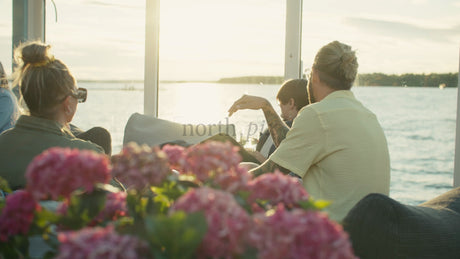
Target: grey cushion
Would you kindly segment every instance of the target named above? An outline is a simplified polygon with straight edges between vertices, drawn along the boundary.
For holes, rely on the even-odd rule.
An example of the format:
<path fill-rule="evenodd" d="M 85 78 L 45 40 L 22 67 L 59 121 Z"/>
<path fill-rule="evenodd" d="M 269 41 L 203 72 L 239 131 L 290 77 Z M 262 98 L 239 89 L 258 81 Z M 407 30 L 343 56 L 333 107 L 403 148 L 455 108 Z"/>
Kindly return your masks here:
<path fill-rule="evenodd" d="M 384 195 L 378 194 L 371 194 L 362 199 L 348 214 L 343 221 L 344 228 L 350 235 L 356 255 L 363 258 L 460 258 L 460 188 L 456 188 L 427 202 L 416 206 L 404 205 Z"/>
<path fill-rule="evenodd" d="M 236 136 L 234 124 L 182 124 L 145 115 L 134 113 L 129 119 L 125 128 L 123 144 L 130 142 L 135 142 L 139 144 L 146 144 L 150 146 L 160 145 L 169 142 L 185 142 L 191 144 L 196 144 L 210 137 L 220 133 L 224 133 L 234 137 Z"/>

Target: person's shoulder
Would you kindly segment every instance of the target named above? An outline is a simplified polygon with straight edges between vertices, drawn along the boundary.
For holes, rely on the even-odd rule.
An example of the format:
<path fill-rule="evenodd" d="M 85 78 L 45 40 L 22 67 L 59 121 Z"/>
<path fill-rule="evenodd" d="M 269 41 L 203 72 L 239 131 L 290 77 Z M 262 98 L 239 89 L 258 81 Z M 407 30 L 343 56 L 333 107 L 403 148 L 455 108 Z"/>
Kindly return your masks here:
<path fill-rule="evenodd" d="M 323 109 L 322 106 L 321 102 L 317 102 L 317 103 L 310 104 L 301 108 L 299 111 L 297 116 L 296 119 L 299 117 L 304 117 L 315 116 Z"/>
<path fill-rule="evenodd" d="M 98 145 L 92 142 L 76 138 L 71 138 L 73 139 L 69 139 L 71 148 L 77 148 L 83 150 L 90 150 L 94 151 L 98 153 L 104 153 L 104 149 Z"/>
<path fill-rule="evenodd" d="M 331 93 L 324 98 L 320 101 L 309 105 L 305 107 L 304 106 L 305 110 L 309 110 L 321 116 L 325 114 L 331 113 L 335 113 L 342 110 L 346 110 L 355 107 L 359 102 L 354 96 L 352 92 L 348 90 L 339 90 Z"/>
<path fill-rule="evenodd" d="M 12 94 L 8 93 L 11 92 L 7 89 L 1 88 L 0 86 L 0 98 L 1 100 L 0 105 L 4 106 L 5 104 L 12 105 L 13 103 L 13 98 Z"/>
<path fill-rule="evenodd" d="M 0 97 L 5 97 L 9 98 L 13 99 L 11 98 L 16 98 L 16 97 L 12 91 L 10 89 L 6 88 L 0 87 Z"/>

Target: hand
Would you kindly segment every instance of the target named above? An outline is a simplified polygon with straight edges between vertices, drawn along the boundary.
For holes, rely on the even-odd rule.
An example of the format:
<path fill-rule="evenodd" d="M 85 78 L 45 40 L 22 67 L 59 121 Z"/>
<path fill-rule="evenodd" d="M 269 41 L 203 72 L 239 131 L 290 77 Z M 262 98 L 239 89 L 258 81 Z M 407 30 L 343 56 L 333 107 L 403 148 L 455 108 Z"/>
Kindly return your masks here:
<path fill-rule="evenodd" d="M 269 102 L 264 98 L 256 96 L 247 95 L 243 95 L 242 97 L 233 103 L 233 104 L 228 111 L 229 113 L 229 117 L 234 113 L 239 110 L 246 109 L 250 109 L 254 110 L 263 109 Z"/>

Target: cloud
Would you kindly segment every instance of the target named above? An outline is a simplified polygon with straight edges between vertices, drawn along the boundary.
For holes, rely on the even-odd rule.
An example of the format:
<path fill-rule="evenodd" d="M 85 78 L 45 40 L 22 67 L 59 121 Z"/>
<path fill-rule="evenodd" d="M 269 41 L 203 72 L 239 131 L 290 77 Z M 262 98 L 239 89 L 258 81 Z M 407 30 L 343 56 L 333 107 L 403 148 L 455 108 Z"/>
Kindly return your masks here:
<path fill-rule="evenodd" d="M 454 37 L 460 35 L 460 25 L 449 28 L 430 28 L 403 22 L 382 20 L 356 17 L 350 17 L 345 19 L 345 23 L 354 27 L 370 33 L 402 39 L 418 39 L 437 42 L 452 42 Z"/>

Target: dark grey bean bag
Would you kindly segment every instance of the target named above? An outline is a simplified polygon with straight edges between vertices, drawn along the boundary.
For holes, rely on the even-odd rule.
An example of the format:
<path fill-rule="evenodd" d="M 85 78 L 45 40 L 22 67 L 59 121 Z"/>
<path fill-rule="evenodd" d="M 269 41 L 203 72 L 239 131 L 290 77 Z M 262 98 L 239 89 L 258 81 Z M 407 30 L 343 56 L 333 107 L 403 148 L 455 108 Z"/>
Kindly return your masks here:
<path fill-rule="evenodd" d="M 378 194 L 371 194 L 362 199 L 348 214 L 343 221 L 343 227 L 349 234 L 352 241 L 354 250 L 357 256 L 363 259 L 368 258 L 380 258 L 384 259 L 399 258 L 460 258 L 460 187 L 417 206 L 404 205 L 384 195 Z"/>

